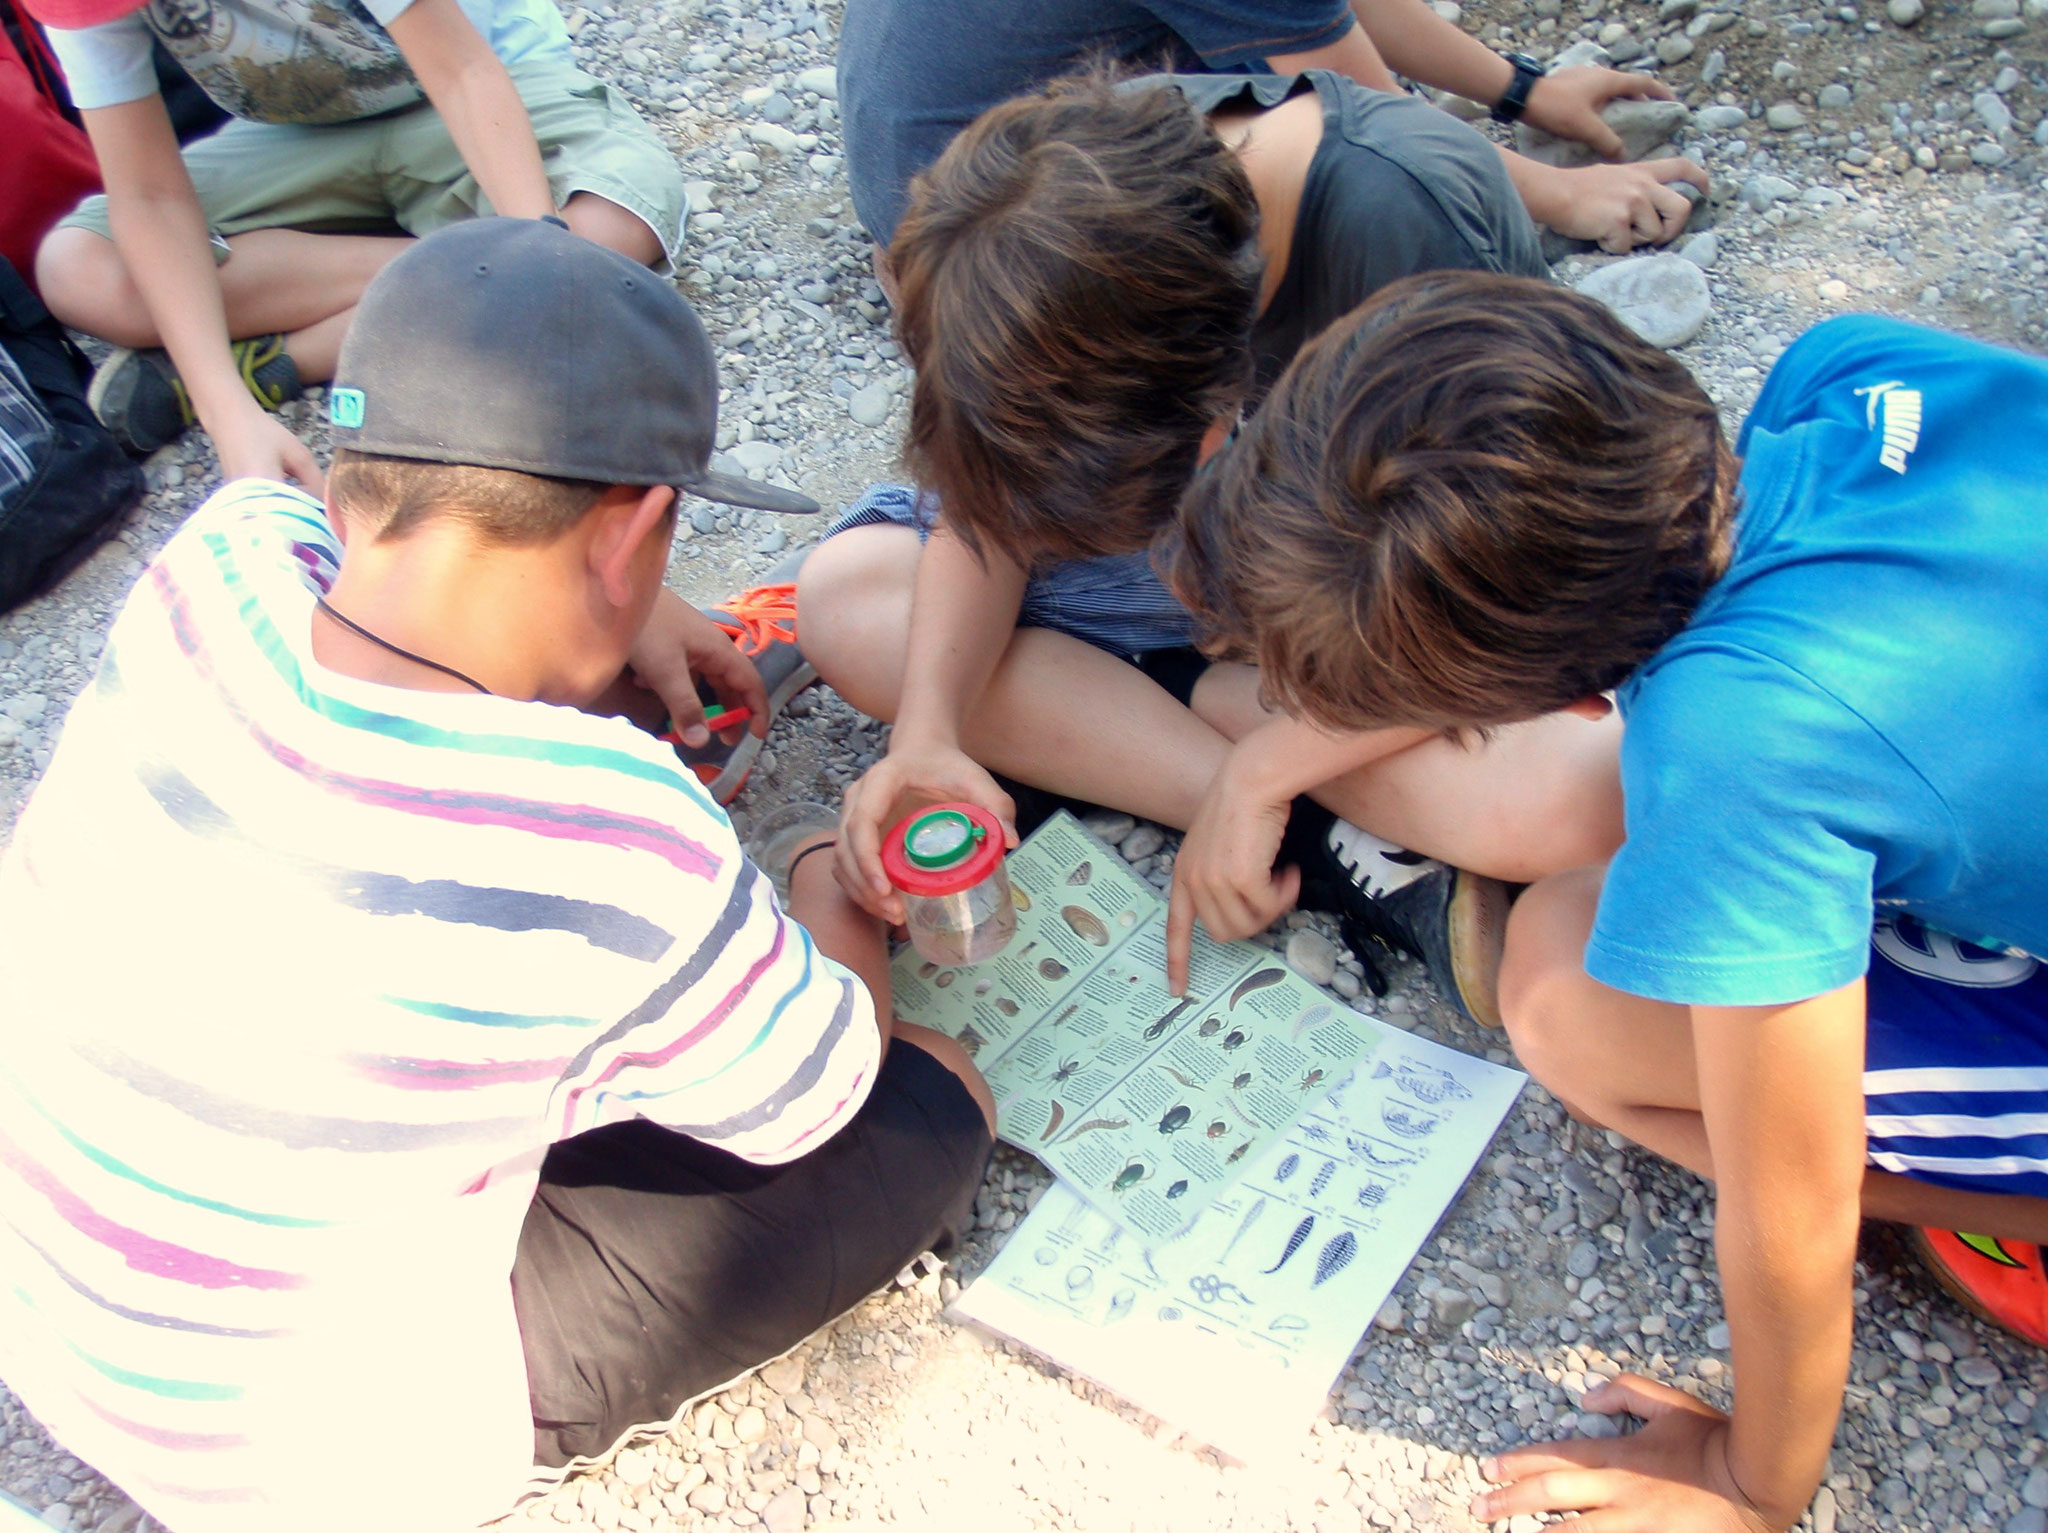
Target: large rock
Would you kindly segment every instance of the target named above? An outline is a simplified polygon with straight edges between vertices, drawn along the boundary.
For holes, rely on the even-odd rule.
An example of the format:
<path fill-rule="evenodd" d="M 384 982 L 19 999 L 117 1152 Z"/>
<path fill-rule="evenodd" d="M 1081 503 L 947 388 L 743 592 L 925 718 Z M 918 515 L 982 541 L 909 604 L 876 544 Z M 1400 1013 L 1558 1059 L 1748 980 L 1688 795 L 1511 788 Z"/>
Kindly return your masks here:
<path fill-rule="evenodd" d="M 1608 305 L 1627 324 L 1650 343 L 1667 350 L 1682 345 L 1698 334 L 1710 312 L 1712 299 L 1703 269 L 1679 255 L 1660 254 L 1616 261 L 1600 268 L 1578 284 L 1579 291 Z"/>
<path fill-rule="evenodd" d="M 1624 161 L 1640 161 L 1666 144 L 1689 122 L 1692 113 L 1679 101 L 1623 99 L 1612 102 L 1602 111 L 1602 120 L 1622 138 Z M 1522 122 L 1515 126 L 1516 147 L 1524 155 L 1545 164 L 1568 168 L 1598 163 L 1601 159 L 1590 147 L 1575 140 L 1561 138 Z"/>

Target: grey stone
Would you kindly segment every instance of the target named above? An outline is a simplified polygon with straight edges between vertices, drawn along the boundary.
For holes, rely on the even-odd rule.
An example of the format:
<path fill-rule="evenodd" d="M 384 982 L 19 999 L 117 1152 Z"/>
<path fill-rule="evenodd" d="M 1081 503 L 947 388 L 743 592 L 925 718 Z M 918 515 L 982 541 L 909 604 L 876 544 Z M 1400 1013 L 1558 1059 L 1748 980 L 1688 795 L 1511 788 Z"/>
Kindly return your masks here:
<path fill-rule="evenodd" d="M 798 90 L 816 94 L 827 99 L 837 99 L 839 93 L 837 84 L 836 71 L 832 66 L 819 66 L 802 70 L 796 77 L 795 85 Z"/>
<path fill-rule="evenodd" d="M 1716 85 L 1725 73 L 1727 65 L 1727 57 L 1722 49 L 1717 48 L 1710 51 L 1707 57 L 1699 66 L 1699 78 L 1702 85 L 1710 89 Z"/>
<path fill-rule="evenodd" d="M 869 384 L 856 391 L 847 401 L 848 413 L 858 424 L 869 427 L 879 427 L 888 419 L 893 397 L 884 384 Z"/>
<path fill-rule="evenodd" d="M 1582 39 L 1561 50 L 1551 64 L 1549 73 L 1577 67 L 1609 67 L 1616 61 L 1608 51 L 1589 39 Z"/>
<path fill-rule="evenodd" d="M 1125 860 L 1133 863 L 1141 861 L 1155 854 L 1162 849 L 1165 843 L 1165 834 L 1156 825 L 1139 822 L 1120 843 L 1119 850 Z"/>
<path fill-rule="evenodd" d="M 1121 811 L 1093 811 L 1082 820 L 1083 827 L 1109 845 L 1116 846 L 1135 828 L 1136 820 L 1131 816 Z"/>
<path fill-rule="evenodd" d="M 755 550 L 758 554 L 771 555 L 782 552 L 788 544 L 788 534 L 784 528 L 777 526 L 772 528 L 755 543 Z"/>
<path fill-rule="evenodd" d="M 773 93 L 760 105 L 759 114 L 765 122 L 776 124 L 788 123 L 795 114 L 795 104 L 789 96 L 779 90 Z"/>
<path fill-rule="evenodd" d="M 1823 1485 L 1816 1494 L 1811 1506 L 1813 1533 L 1835 1533 L 1839 1511 L 1838 1501 L 1832 1488 Z"/>
<path fill-rule="evenodd" d="M 1746 126 L 1749 120 L 1747 111 L 1740 106 L 1728 105 L 1714 105 L 1701 109 L 1694 117 L 1695 124 L 1701 131 L 1719 133 Z"/>
<path fill-rule="evenodd" d="M 766 1363 L 760 1370 L 761 1381 L 779 1395 L 787 1395 L 801 1389 L 805 1375 L 805 1365 L 803 1359 L 793 1356 L 788 1356 Z"/>
<path fill-rule="evenodd" d="M 1972 162 L 1987 169 L 2003 164 L 2010 154 L 2001 144 L 1989 141 L 1980 141 L 1972 146 L 1969 157 Z"/>
<path fill-rule="evenodd" d="M 2038 1507 L 2026 1506 L 2003 1524 L 2003 1533 L 2048 1533 L 2048 1512 Z"/>
<path fill-rule="evenodd" d="M 1730 1327 L 1727 1322 L 1723 1321 L 1710 1326 L 1705 1334 L 1706 1346 L 1715 1351 L 1728 1351 L 1732 1343 L 1732 1335 Z"/>
<path fill-rule="evenodd" d="M 1603 122 L 1622 139 L 1624 161 L 1639 161 L 1672 139 L 1687 123 L 1692 115 L 1682 102 L 1657 100 L 1618 100 L 1601 112 Z M 1515 131 L 1516 147 L 1525 155 L 1542 163 L 1568 168 L 1595 163 L 1600 159 L 1591 148 L 1575 140 L 1559 138 L 1527 124 L 1518 124 Z"/>
<path fill-rule="evenodd" d="M 1777 202 L 1797 198 L 1798 188 L 1790 181 L 1776 175 L 1761 175 L 1750 179 L 1744 183 L 1741 195 L 1743 202 L 1757 212 L 1764 211 Z"/>
<path fill-rule="evenodd" d="M 1712 267 L 1720 252 L 1719 235 L 1715 232 L 1710 231 L 1692 236 L 1677 252 L 1683 257 L 1704 269 Z"/>
<path fill-rule="evenodd" d="M 1598 1247 L 1588 1240 L 1582 1240 L 1573 1247 L 1567 1258 L 1566 1267 L 1571 1276 L 1582 1280 L 1592 1277 L 1600 1266 L 1600 1253 Z"/>
<path fill-rule="evenodd" d="M 1668 349 L 1689 342 L 1703 328 L 1711 309 L 1711 297 L 1702 268 L 1674 254 L 1660 254 L 1612 262 L 1579 282 L 1578 291 L 1606 303 L 1627 324 L 1652 345 Z"/>
<path fill-rule="evenodd" d="M 1817 96 L 1817 105 L 1824 110 L 1840 110 L 1846 108 L 1852 103 L 1853 95 L 1849 87 L 1838 82 L 1833 82 L 1821 88 Z"/>
<path fill-rule="evenodd" d="M 1806 119 L 1803 111 L 1795 102 L 1781 101 L 1770 106 L 1766 113 L 1766 125 L 1775 132 L 1790 132 L 1805 125 Z"/>
<path fill-rule="evenodd" d="M 1472 1318 L 1478 1307 L 1472 1296 L 1461 1289 L 1446 1287 L 1431 1297 L 1430 1306 L 1434 1323 L 1443 1329 L 1454 1330 Z"/>
<path fill-rule="evenodd" d="M 746 137 L 758 147 L 778 155 L 793 155 L 801 149 L 797 134 L 774 122 L 752 123 L 746 129 Z"/>
<path fill-rule="evenodd" d="M 2016 17 L 1989 21 L 1982 24 L 1981 33 L 1987 40 L 2000 41 L 2023 34 L 2027 28 L 2027 22 Z"/>
<path fill-rule="evenodd" d="M 1969 11 L 1973 18 L 1981 21 L 2013 18 L 2019 16 L 2021 8 L 2020 0 L 1973 0 Z"/>
<path fill-rule="evenodd" d="M 1995 135 L 2002 136 L 2011 131 L 2014 123 L 2013 113 L 1999 94 L 1992 91 L 1979 92 L 1972 99 L 1972 106 L 1977 116 L 1987 129 Z"/>
<path fill-rule="evenodd" d="M 1285 954 L 1288 963 L 1298 973 L 1316 985 L 1327 986 L 1333 981 L 1337 968 L 1337 949 L 1330 940 L 1316 931 L 1303 929 L 1293 932 L 1287 939 Z"/>
<path fill-rule="evenodd" d="M 47 700 L 44 696 L 34 693 L 21 693 L 0 704 L 0 714 L 25 724 L 34 723 L 42 718 L 48 706 Z"/>
<path fill-rule="evenodd" d="M 2048 1465 L 2036 1464 L 2022 1484 L 2020 1496 L 2025 1505 L 2033 1508 L 2048 1510 Z"/>
<path fill-rule="evenodd" d="M 1901 28 L 1910 27 L 1918 23 L 1925 14 L 1924 0 L 1886 0 L 1886 14 L 1893 23 Z"/>
<path fill-rule="evenodd" d="M 740 473 L 752 477 L 758 477 L 771 471 L 780 463 L 785 451 L 779 444 L 762 439 L 747 442 L 736 444 L 723 455 L 732 462 Z"/>
<path fill-rule="evenodd" d="M 692 528 L 697 535 L 710 535 L 717 531 L 717 514 L 708 507 L 700 506 L 692 511 L 690 519 Z"/>
<path fill-rule="evenodd" d="M 1690 37 L 1675 34 L 1660 38 L 1655 45 L 1655 51 L 1660 61 L 1668 65 L 1682 62 L 1693 54 L 1697 45 Z"/>
<path fill-rule="evenodd" d="M 770 1498 L 759 1514 L 761 1524 L 772 1533 L 800 1533 L 807 1523 L 807 1509 L 805 1497 L 800 1489 L 793 1485 L 785 1487 Z"/>

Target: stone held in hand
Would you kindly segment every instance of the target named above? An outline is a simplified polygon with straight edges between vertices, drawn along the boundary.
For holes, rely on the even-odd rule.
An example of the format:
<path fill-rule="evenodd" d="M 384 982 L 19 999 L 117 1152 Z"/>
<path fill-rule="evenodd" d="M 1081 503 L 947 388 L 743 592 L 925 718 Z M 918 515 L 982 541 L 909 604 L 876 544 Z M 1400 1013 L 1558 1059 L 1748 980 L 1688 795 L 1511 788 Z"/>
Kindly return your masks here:
<path fill-rule="evenodd" d="M 1618 260 L 1603 266 L 1577 284 L 1579 292 L 1607 304 L 1622 321 L 1649 343 L 1668 350 L 1692 340 L 1704 326 L 1711 309 L 1710 289 L 1701 266 L 1669 253 Z"/>
<path fill-rule="evenodd" d="M 1611 102 L 1601 113 L 1602 120 L 1622 139 L 1622 160 L 1632 163 L 1650 157 L 1653 151 L 1669 143 L 1691 120 L 1691 111 L 1680 101 L 1623 99 Z M 1603 162 L 1601 157 L 1580 141 L 1558 137 L 1526 123 L 1515 125 L 1516 148 L 1527 157 L 1547 165 L 1571 168 Z"/>

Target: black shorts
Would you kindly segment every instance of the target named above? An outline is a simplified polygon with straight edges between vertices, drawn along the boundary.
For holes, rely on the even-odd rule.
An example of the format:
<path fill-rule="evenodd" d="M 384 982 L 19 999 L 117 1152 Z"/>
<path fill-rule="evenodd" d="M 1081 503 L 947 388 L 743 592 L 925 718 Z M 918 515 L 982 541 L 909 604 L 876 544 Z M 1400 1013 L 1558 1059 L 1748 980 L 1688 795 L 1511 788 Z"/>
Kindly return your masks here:
<path fill-rule="evenodd" d="M 945 1255 L 964 1232 L 994 1143 L 979 1108 L 959 1079 L 915 1044 L 896 1041 L 860 1114 L 821 1147 L 786 1166 L 760 1167 L 644 1120 L 609 1126 L 557 1143 L 549 1153 L 521 1234 L 511 1281 L 527 1369 L 537 1465 L 553 1467 L 606 1452 L 631 1429 L 667 1423 L 684 1404 L 786 1351 L 881 1287 L 926 1249 Z"/>

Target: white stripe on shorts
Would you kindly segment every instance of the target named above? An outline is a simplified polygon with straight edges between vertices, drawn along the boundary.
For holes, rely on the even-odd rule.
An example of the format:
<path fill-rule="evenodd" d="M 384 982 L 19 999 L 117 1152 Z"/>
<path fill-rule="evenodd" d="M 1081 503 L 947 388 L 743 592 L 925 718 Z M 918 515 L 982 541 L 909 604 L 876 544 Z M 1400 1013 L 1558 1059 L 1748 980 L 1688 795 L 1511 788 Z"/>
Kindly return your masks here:
<path fill-rule="evenodd" d="M 1907 1175 L 1917 1173 L 1942 1173 L 1984 1179 L 2018 1175 L 2040 1175 L 2048 1172 L 2048 1160 L 2020 1156 L 1970 1157 L 1905 1155 L 1896 1152 L 1873 1150 L 1868 1156 L 1870 1163 L 1881 1169 Z"/>
<path fill-rule="evenodd" d="M 2048 1068 L 2001 1067 L 1985 1068 L 1914 1067 L 1864 1072 L 1863 1089 L 1866 1096 L 1923 1092 L 2004 1092 L 2048 1094 Z"/>
<path fill-rule="evenodd" d="M 2048 1133 L 2048 1113 L 2009 1113 L 1981 1116 L 1962 1113 L 1946 1114 L 1872 1115 L 1866 1117 L 1866 1131 L 1873 1138 L 1972 1138 L 2011 1139 Z"/>

